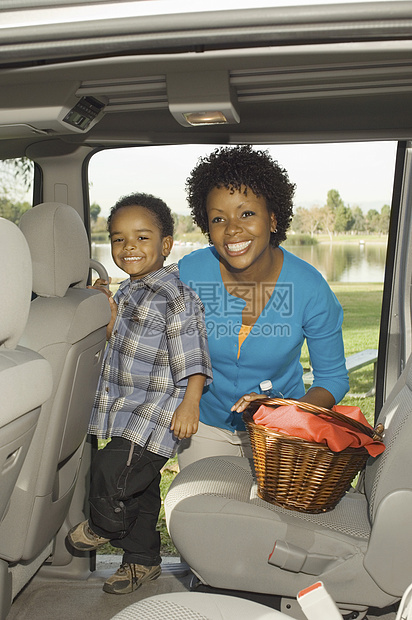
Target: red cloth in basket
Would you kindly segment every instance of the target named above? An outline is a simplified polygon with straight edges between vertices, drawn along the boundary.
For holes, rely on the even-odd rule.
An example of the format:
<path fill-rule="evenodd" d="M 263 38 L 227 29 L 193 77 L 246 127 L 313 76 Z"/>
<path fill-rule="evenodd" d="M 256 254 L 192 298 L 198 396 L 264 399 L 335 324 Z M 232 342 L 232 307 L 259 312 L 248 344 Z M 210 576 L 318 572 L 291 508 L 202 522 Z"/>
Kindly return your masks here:
<path fill-rule="evenodd" d="M 285 405 L 274 408 L 262 404 L 253 416 L 255 423 L 280 432 L 309 441 L 327 445 L 334 452 L 339 452 L 349 447 L 358 448 L 364 446 L 371 456 L 376 457 L 384 451 L 385 447 L 383 443 L 374 439 L 339 420 L 332 419 L 325 414 L 317 415 L 300 410 L 296 405 Z M 358 407 L 337 405 L 332 410 L 345 415 L 362 423 L 367 427 L 372 428 Z"/>

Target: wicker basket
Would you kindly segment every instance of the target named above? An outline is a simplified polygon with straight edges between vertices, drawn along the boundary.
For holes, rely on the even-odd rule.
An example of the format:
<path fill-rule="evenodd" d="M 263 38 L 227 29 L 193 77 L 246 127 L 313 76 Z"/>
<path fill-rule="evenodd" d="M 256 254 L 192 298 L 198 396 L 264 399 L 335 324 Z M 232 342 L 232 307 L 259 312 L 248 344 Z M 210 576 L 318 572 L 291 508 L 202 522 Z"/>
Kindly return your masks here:
<path fill-rule="evenodd" d="M 267 502 L 300 512 L 317 513 L 325 512 L 333 508 L 348 489 L 354 477 L 365 465 L 369 454 L 365 448 L 348 448 L 340 452 L 333 452 L 325 445 L 312 442 L 278 432 L 255 423 L 252 416 L 259 406 L 263 404 L 273 406 L 296 404 L 300 409 L 314 414 L 325 413 L 332 418 L 343 420 L 377 440 L 382 440 L 382 427 L 373 430 L 343 415 L 331 410 L 288 399 L 266 399 L 254 402 L 242 415 L 250 437 L 258 485 L 258 495 Z"/>

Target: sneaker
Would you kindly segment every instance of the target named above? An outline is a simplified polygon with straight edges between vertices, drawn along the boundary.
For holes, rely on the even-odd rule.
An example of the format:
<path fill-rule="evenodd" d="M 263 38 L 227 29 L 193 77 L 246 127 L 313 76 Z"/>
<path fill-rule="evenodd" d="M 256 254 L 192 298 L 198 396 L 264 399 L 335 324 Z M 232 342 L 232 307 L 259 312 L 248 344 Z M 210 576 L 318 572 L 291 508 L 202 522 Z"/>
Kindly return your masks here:
<path fill-rule="evenodd" d="M 161 573 L 161 569 L 160 565 L 154 566 L 147 566 L 136 564 L 123 563 L 113 576 L 107 579 L 103 586 L 103 590 L 108 593 L 117 594 L 124 594 L 129 593 L 137 589 L 145 582 L 157 579 Z"/>
<path fill-rule="evenodd" d="M 83 551 L 89 551 L 94 550 L 110 541 L 110 539 L 105 538 L 98 535 L 92 531 L 87 520 L 70 529 L 67 535 L 67 538 L 70 543 L 75 549 Z"/>

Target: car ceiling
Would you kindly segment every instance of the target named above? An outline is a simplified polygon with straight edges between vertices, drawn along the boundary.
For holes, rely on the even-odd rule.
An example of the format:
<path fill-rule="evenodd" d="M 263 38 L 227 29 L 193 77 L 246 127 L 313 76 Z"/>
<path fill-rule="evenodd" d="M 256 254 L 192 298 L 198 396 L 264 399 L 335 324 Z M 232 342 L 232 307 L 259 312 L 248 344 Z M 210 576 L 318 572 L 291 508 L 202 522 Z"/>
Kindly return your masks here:
<path fill-rule="evenodd" d="M 137 17 L 0 27 L 0 157 L 22 156 L 35 143 L 41 142 L 52 150 L 58 142 L 70 151 L 82 144 L 94 147 L 159 144 L 202 143 L 290 143 L 346 140 L 409 139 L 412 135 L 412 2 L 375 2 L 363 3 L 223 11 Z M 171 112 L 174 104 L 200 105 L 213 97 L 218 101 L 221 96 L 229 97 L 239 116 L 239 122 L 223 125 L 183 127 Z M 104 106 L 94 125 L 83 131 L 64 123 L 63 117 L 83 97 L 92 97 Z M 16 0 L 13 11 L 27 9 L 27 2 Z M 10 14 L 8 0 L 3 1 L 0 17 Z"/>

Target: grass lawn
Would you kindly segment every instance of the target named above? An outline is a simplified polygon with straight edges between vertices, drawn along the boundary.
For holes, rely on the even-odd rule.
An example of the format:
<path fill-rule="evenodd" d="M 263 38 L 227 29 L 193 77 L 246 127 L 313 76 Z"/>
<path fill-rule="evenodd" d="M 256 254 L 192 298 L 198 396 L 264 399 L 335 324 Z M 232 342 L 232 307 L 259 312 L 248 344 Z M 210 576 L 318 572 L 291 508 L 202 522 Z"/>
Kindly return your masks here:
<path fill-rule="evenodd" d="M 383 284 L 377 283 L 366 284 L 362 283 L 349 284 L 345 283 L 330 283 L 331 287 L 344 309 L 343 336 L 346 356 L 371 348 L 378 348 L 381 306 L 383 289 Z M 366 393 L 373 384 L 373 364 L 372 364 L 350 374 L 350 393 L 359 394 Z M 375 401 L 374 397 L 362 398 L 347 396 L 342 400 L 342 404 L 359 406 L 369 422 L 373 424 Z M 309 368 L 309 358 L 307 348 L 305 344 L 302 353 L 301 361 L 304 368 Z"/>
<path fill-rule="evenodd" d="M 344 312 L 343 335 L 346 356 L 370 348 L 378 348 L 378 343 L 383 285 L 378 283 L 367 284 L 361 283 L 350 284 L 344 283 L 332 283 L 331 287 L 343 307 Z M 159 517 L 158 526 L 161 536 L 161 555 L 166 556 L 178 554 L 167 532 L 163 503 L 168 489 L 178 470 L 177 457 L 169 460 L 163 470 L 161 486 L 162 506 Z M 350 374 L 350 392 L 357 394 L 367 393 L 373 383 L 373 366 L 372 364 Z M 374 397 L 363 398 L 347 396 L 343 399 L 342 404 L 359 406 L 362 411 L 371 424 L 373 425 L 375 401 Z M 304 368 L 309 368 L 309 358 L 306 346 L 303 348 L 301 361 Z M 119 549 L 115 549 L 108 544 L 99 551 L 103 553 L 120 553 Z"/>

